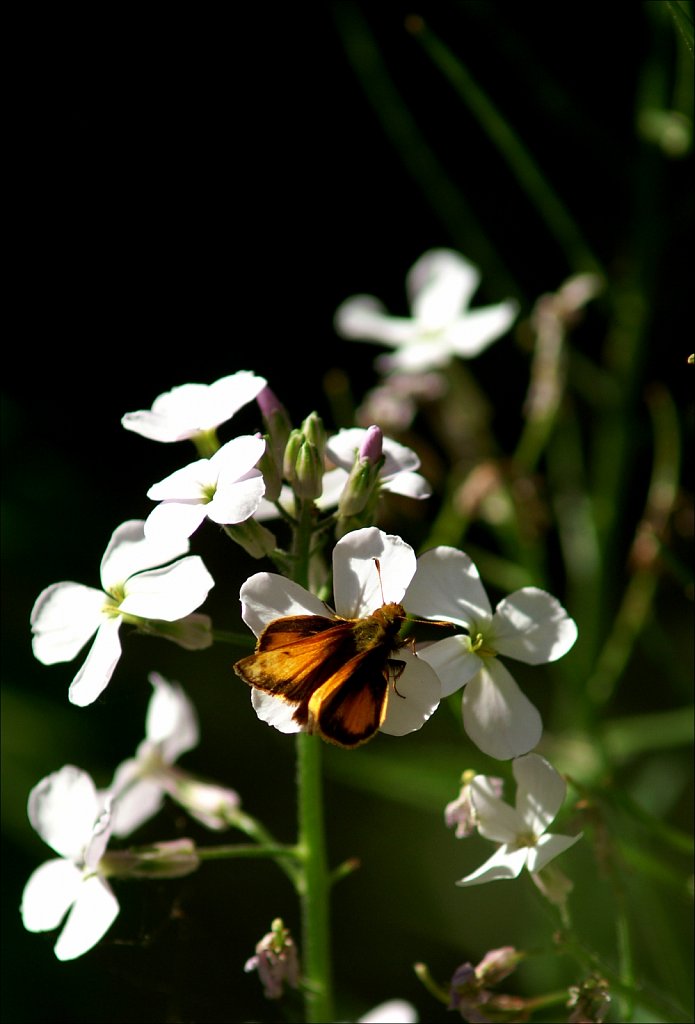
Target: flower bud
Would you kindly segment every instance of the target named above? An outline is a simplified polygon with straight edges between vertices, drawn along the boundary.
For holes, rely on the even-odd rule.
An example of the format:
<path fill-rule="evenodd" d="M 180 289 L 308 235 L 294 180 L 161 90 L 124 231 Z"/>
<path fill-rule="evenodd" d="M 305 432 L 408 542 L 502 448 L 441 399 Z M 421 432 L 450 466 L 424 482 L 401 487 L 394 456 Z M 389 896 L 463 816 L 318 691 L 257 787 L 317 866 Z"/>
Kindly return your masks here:
<path fill-rule="evenodd" d="M 276 502 L 281 492 L 282 482 L 281 464 L 273 447 L 270 435 L 266 434 L 262 438 L 266 441 L 266 449 L 256 465 L 257 469 L 262 473 L 265 485 L 265 499 L 271 502 Z"/>
<path fill-rule="evenodd" d="M 208 615 L 201 613 L 192 613 L 183 618 L 172 622 L 160 620 L 151 620 L 139 619 L 136 623 L 138 632 L 161 637 L 171 640 L 187 650 L 202 650 L 211 646 L 213 642 L 212 629 L 212 620 Z"/>
<path fill-rule="evenodd" d="M 291 429 L 291 423 L 288 413 L 268 385 L 255 397 L 265 424 L 270 445 L 278 467 L 282 465 L 282 457 Z"/>
<path fill-rule="evenodd" d="M 272 922 L 271 929 L 256 945 L 256 954 L 246 962 L 244 971 L 258 970 L 259 977 L 263 985 L 266 998 L 277 999 L 283 995 L 283 986 L 285 982 L 297 989 L 299 982 L 299 961 L 296 947 L 290 933 L 279 917 Z"/>
<path fill-rule="evenodd" d="M 321 419 L 316 412 L 312 412 L 303 421 L 301 429 L 305 439 L 317 448 L 322 461 L 325 456 L 327 437 L 324 425 Z"/>
<path fill-rule="evenodd" d="M 203 782 L 181 772 L 174 783 L 174 791 L 172 795 L 185 810 L 208 828 L 218 831 L 228 828 L 233 822 L 234 815 L 239 809 L 241 801 L 239 795 L 233 790 L 216 784 Z"/>
<path fill-rule="evenodd" d="M 148 877 L 167 878 L 180 877 L 191 873 L 199 867 L 200 861 L 196 851 L 195 843 L 192 839 L 185 838 L 177 840 L 155 843 L 151 845 L 122 851 L 109 851 L 100 861 L 100 872 L 105 875 L 138 878 Z"/>
<path fill-rule="evenodd" d="M 228 536 L 242 547 L 251 557 L 259 559 L 272 553 L 277 546 L 276 537 L 270 530 L 252 518 L 241 523 L 225 526 L 224 529 Z"/>

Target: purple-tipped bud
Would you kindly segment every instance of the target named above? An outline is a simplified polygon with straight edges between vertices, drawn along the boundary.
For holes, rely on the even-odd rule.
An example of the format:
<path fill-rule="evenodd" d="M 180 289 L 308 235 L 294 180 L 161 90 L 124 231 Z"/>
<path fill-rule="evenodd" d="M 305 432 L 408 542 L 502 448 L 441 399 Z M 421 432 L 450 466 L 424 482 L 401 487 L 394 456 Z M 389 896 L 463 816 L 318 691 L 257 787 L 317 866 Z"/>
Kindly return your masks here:
<path fill-rule="evenodd" d="M 282 456 L 292 427 L 288 412 L 268 385 L 257 395 L 256 400 L 266 426 L 266 431 L 269 441 L 269 446 L 279 470 L 282 464 Z"/>
<path fill-rule="evenodd" d="M 383 433 L 380 427 L 376 425 L 371 425 L 367 430 L 359 451 L 359 456 L 360 460 L 368 460 L 372 465 L 376 465 L 382 457 L 383 453 Z"/>
<path fill-rule="evenodd" d="M 284 407 L 270 387 L 266 385 L 259 393 L 256 398 L 261 414 L 266 420 L 270 420 L 274 414 L 280 412 L 285 413 Z"/>

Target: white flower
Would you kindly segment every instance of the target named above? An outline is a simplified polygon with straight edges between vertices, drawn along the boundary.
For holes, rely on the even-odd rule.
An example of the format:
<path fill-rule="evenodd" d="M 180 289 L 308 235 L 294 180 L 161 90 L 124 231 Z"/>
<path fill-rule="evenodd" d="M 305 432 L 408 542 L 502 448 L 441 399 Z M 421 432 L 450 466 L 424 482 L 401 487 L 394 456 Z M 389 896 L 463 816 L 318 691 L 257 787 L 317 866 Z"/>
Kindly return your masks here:
<path fill-rule="evenodd" d="M 142 410 L 125 414 L 121 420 L 123 427 L 150 439 L 163 442 L 173 442 L 191 438 L 211 431 L 228 420 L 242 407 L 253 400 L 267 384 L 266 380 L 248 371 L 239 371 L 209 384 L 184 384 L 158 396 L 153 403 L 151 410 Z"/>
<path fill-rule="evenodd" d="M 525 866 L 533 874 L 540 871 L 553 859 L 577 842 L 581 835 L 569 836 L 547 833 L 547 829 L 559 812 L 565 797 L 566 785 L 563 779 L 545 759 L 534 753 L 513 760 L 512 768 L 517 784 L 515 807 L 506 804 L 498 796 L 488 777 L 479 774 L 471 781 L 470 796 L 474 807 L 478 832 L 484 837 L 501 844 L 493 855 L 479 868 L 455 883 L 461 887 L 490 881 L 517 877 Z"/>
<path fill-rule="evenodd" d="M 431 493 L 431 486 L 418 472 L 420 461 L 416 453 L 409 448 L 387 437 L 382 437 L 384 464 L 379 472 L 379 490 L 417 499 L 428 498 Z M 368 433 L 368 428 L 345 428 L 329 439 L 326 446 L 326 454 L 335 466 L 323 474 L 322 494 L 316 501 L 316 506 L 323 511 L 337 506 L 354 464 L 356 455 L 360 451 Z M 280 514 L 275 504 L 262 500 L 255 514 L 255 518 L 260 521 L 277 518 Z M 291 488 L 283 486 L 278 502 L 292 515 L 294 511 L 294 498 Z"/>
<path fill-rule="evenodd" d="M 149 677 L 154 692 L 149 702 L 146 719 L 146 738 L 139 744 L 135 757 L 122 763 L 116 771 L 109 791 L 112 795 L 112 833 L 120 837 L 128 835 L 158 812 L 167 793 L 209 828 L 218 829 L 228 827 L 224 816 L 238 807 L 240 798 L 234 791 L 218 786 L 201 782 L 173 766 L 178 757 L 197 746 L 199 738 L 198 722 L 194 707 L 178 684 L 170 683 L 154 671 Z"/>
<path fill-rule="evenodd" d="M 333 569 L 335 613 L 316 596 L 285 577 L 266 572 L 255 574 L 241 586 L 242 619 L 258 637 L 273 620 L 289 616 L 308 615 L 351 620 L 367 617 L 384 604 L 400 602 L 416 569 L 416 559 L 413 549 L 400 538 L 371 527 L 350 532 L 338 542 L 333 551 Z M 439 705 L 440 684 L 435 672 L 425 662 L 406 647 L 400 647 L 395 657 L 405 666 L 397 682 L 397 697 L 390 693 L 385 718 L 379 730 L 390 735 L 401 736 L 420 728 Z M 302 730 L 293 717 L 297 706 L 253 688 L 252 702 L 258 717 L 285 734 Z M 374 559 L 380 561 L 380 575 L 376 569 Z"/>
<path fill-rule="evenodd" d="M 475 744 L 488 755 L 504 760 L 526 753 L 537 745 L 543 730 L 539 712 L 523 694 L 497 655 L 503 655 L 534 665 L 554 661 L 568 652 L 577 638 L 577 627 L 560 603 L 545 591 L 531 587 L 522 588 L 501 601 L 493 612 L 476 567 L 465 553 L 449 547 L 439 547 L 424 553 L 418 560 L 418 571 L 405 597 L 410 612 L 427 618 L 447 620 L 468 630 L 469 635 L 460 634 L 439 641 L 421 650 L 420 657 L 434 667 L 442 682 L 442 698 L 463 687 L 463 720 L 466 731 Z"/>
<path fill-rule="evenodd" d="M 224 445 L 210 458 L 198 460 L 175 472 L 149 489 L 147 493 L 149 498 L 160 501 L 145 522 L 145 536 L 152 539 L 165 538 L 172 542 L 190 537 L 207 517 L 217 524 L 236 524 L 250 518 L 257 509 L 265 491 L 265 486 L 261 472 L 255 468 L 265 449 L 265 441 L 259 437 L 246 435 L 235 438 Z"/>
<path fill-rule="evenodd" d="M 401 999 L 393 999 L 380 1004 L 358 1019 L 357 1024 L 417 1024 L 419 1019 L 416 1009 L 408 1002 Z"/>
<path fill-rule="evenodd" d="M 380 369 L 418 372 L 444 367 L 456 356 L 463 358 L 474 357 L 510 328 L 518 313 L 518 304 L 512 300 L 473 310 L 468 309 L 470 301 L 479 284 L 480 275 L 476 267 L 457 253 L 447 249 L 436 249 L 427 252 L 417 260 L 407 275 L 406 284 L 412 314 L 411 318 L 389 316 L 381 302 L 373 296 L 360 295 L 347 299 L 337 310 L 334 323 L 337 333 L 347 338 L 377 342 L 393 348 L 395 354 L 378 357 L 377 364 Z"/>
<path fill-rule="evenodd" d="M 151 631 L 151 621 L 177 622 L 181 619 L 182 640 L 189 648 L 198 638 L 201 646 L 209 646 L 209 633 L 201 630 L 198 616 L 193 630 L 188 629 L 185 618 L 205 601 L 214 581 L 199 556 L 189 556 L 164 565 L 189 549 L 188 541 L 156 541 L 145 538 L 142 520 L 131 520 L 120 525 L 114 532 L 102 559 L 100 573 L 103 591 L 67 580 L 51 585 L 40 594 L 32 610 L 33 651 L 37 659 L 47 665 L 72 660 L 95 633 L 94 643 L 84 663 L 73 680 L 69 692 L 69 700 L 80 707 L 92 704 L 107 686 L 121 654 L 119 630 L 123 620 Z M 176 641 L 176 629 L 169 629 L 167 636 Z"/>
<path fill-rule="evenodd" d="M 119 906 L 111 888 L 98 869 L 111 833 L 110 813 L 102 801 L 90 776 L 76 767 L 69 765 L 45 778 L 33 788 L 29 796 L 28 813 L 32 825 L 42 838 L 60 857 L 46 862 L 34 871 L 25 885 L 21 906 L 23 924 L 31 933 L 56 929 L 69 911 L 66 922 L 54 948 L 56 957 L 63 962 L 78 957 L 98 943 L 114 921 L 119 911 Z"/>

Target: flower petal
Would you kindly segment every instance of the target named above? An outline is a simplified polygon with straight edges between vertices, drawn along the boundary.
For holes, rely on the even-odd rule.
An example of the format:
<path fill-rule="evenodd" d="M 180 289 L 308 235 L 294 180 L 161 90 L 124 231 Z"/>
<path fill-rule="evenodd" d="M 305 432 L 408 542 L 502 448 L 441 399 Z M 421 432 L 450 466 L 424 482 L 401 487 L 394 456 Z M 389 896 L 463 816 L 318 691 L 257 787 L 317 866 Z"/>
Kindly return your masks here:
<path fill-rule="evenodd" d="M 216 484 L 217 475 L 211 468 L 209 459 L 203 458 L 177 470 L 160 481 L 152 485 L 147 492 L 148 497 L 157 501 L 169 500 L 184 501 L 199 501 L 205 498 L 206 489 Z M 147 537 L 147 526 L 144 531 Z"/>
<path fill-rule="evenodd" d="M 54 859 L 46 862 L 33 871 L 24 888 L 21 903 L 21 914 L 24 927 L 31 932 L 40 932 L 52 930 L 58 927 L 68 910 L 75 900 L 82 884 L 82 872 L 72 861 L 63 859 Z"/>
<path fill-rule="evenodd" d="M 331 617 L 333 613 L 320 599 L 299 585 L 284 577 L 274 573 L 260 572 L 246 580 L 240 591 L 243 621 L 258 637 L 268 623 L 280 618 L 293 615 L 319 615 L 325 617 Z"/>
<path fill-rule="evenodd" d="M 577 638 L 578 632 L 576 624 L 557 599 L 545 591 L 530 586 L 512 593 L 498 604 L 493 619 L 491 637 L 498 652 L 529 664 L 538 664 L 555 661 L 570 650 Z"/>
<path fill-rule="evenodd" d="M 465 730 L 474 743 L 485 753 L 500 760 L 510 759 L 526 753 L 539 743 L 542 732 L 541 716 L 533 704 L 527 699 L 505 667 L 494 658 L 489 658 L 479 673 L 465 687 L 463 695 L 463 721 Z"/>
<path fill-rule="evenodd" d="M 418 649 L 418 656 L 432 667 L 439 677 L 441 684 L 441 698 L 447 697 L 468 683 L 482 668 L 483 662 L 477 655 L 470 652 L 470 641 L 468 636 L 460 635 L 443 639 Z"/>
<path fill-rule="evenodd" d="M 31 624 L 33 635 L 32 646 L 35 657 L 45 665 L 72 660 L 96 631 L 105 618 L 103 610 L 106 598 L 102 591 L 72 582 L 60 582 L 52 585 L 41 592 L 32 609 Z"/>
<path fill-rule="evenodd" d="M 126 583 L 126 595 L 119 608 L 124 613 L 148 619 L 161 619 L 168 622 L 180 619 L 197 609 L 205 600 L 215 582 L 199 556 L 188 556 L 164 568 L 143 572 L 131 577 Z"/>
<path fill-rule="evenodd" d="M 515 808 L 504 802 L 498 795 L 499 787 L 494 784 L 492 780 L 483 775 L 478 775 L 470 782 L 470 799 L 475 811 L 477 830 L 487 839 L 500 843 L 514 844 L 521 833 L 525 831 L 525 823 Z"/>
<path fill-rule="evenodd" d="M 110 789 L 113 794 L 112 811 L 112 833 L 119 837 L 127 836 L 158 813 L 164 801 L 164 791 L 162 783 L 158 779 L 139 777 L 143 767 L 137 759 L 129 759 L 121 764 L 116 770 Z"/>
<path fill-rule="evenodd" d="M 363 340 L 376 342 L 395 347 L 407 344 L 417 335 L 417 326 L 414 321 L 408 318 L 399 318 L 388 315 L 383 304 L 373 296 L 365 295 L 356 295 L 343 302 L 336 311 L 334 319 L 335 330 L 340 336 L 354 340 Z"/>
<path fill-rule="evenodd" d="M 219 448 L 210 459 L 210 465 L 213 471 L 215 480 L 220 480 L 225 476 L 235 480 L 241 479 L 254 468 L 265 451 L 266 443 L 263 438 L 253 435 L 241 435 L 231 440 Z"/>
<path fill-rule="evenodd" d="M 175 442 L 215 428 L 232 417 L 241 407 L 254 399 L 267 384 L 266 380 L 248 371 L 239 371 L 209 385 L 199 384 L 187 384 L 177 387 L 157 397 L 150 409 L 125 414 L 121 421 L 124 428 L 161 442 Z"/>
<path fill-rule="evenodd" d="M 72 765 L 66 765 L 61 769 L 46 776 L 31 790 L 28 801 L 28 816 L 32 826 L 45 842 L 61 855 L 79 862 L 92 836 L 94 827 L 103 806 L 93 781 L 88 773 Z"/>
<path fill-rule="evenodd" d="M 370 614 L 385 603 L 400 602 L 416 570 L 416 557 L 412 547 L 397 536 L 389 535 L 374 527 L 352 531 L 338 541 L 333 552 L 334 593 L 336 612 L 343 617 L 353 619 L 360 618 Z M 380 561 L 380 573 L 376 570 L 375 559 Z"/>
<path fill-rule="evenodd" d="M 384 373 L 399 371 L 404 374 L 421 374 L 431 370 L 436 370 L 447 366 L 451 361 L 453 354 L 452 348 L 445 335 L 435 336 L 426 336 L 421 340 L 414 340 L 406 346 L 399 348 L 395 352 L 379 356 L 376 361 L 377 369 Z"/>
<path fill-rule="evenodd" d="M 393 999 L 382 1003 L 372 1009 L 366 1014 L 358 1018 L 357 1024 L 418 1024 L 418 1014 L 414 1007 L 405 1000 Z"/>
<path fill-rule="evenodd" d="M 338 502 L 349 476 L 348 472 L 342 468 L 337 467 L 324 473 L 322 484 L 322 493 L 315 503 L 319 509 L 324 510 L 337 506 Z M 292 512 L 294 511 L 294 502 L 288 504 L 281 492 L 281 500 L 283 507 Z"/>
<path fill-rule="evenodd" d="M 429 483 L 420 474 L 410 471 L 404 471 L 395 474 L 388 478 L 383 480 L 381 490 L 416 499 L 425 499 L 432 495 L 432 489 Z"/>
<path fill-rule="evenodd" d="M 564 778 L 539 754 L 531 753 L 525 756 L 516 758 L 512 766 L 514 775 L 517 782 L 516 807 L 527 828 L 538 836 L 544 832 L 560 810 L 566 795 L 566 784 Z"/>
<path fill-rule="evenodd" d="M 251 470 L 247 478 L 223 484 L 221 477 L 220 483 L 211 502 L 206 506 L 207 516 L 214 522 L 220 524 L 233 524 L 242 522 L 254 515 L 265 492 L 265 484 L 262 474 L 256 470 Z"/>
<path fill-rule="evenodd" d="M 569 836 L 553 834 L 547 834 L 542 836 L 535 847 L 529 849 L 528 866 L 529 870 L 534 873 L 540 871 L 554 858 L 572 846 L 582 837 L 583 833 L 573 836 Z"/>
<path fill-rule="evenodd" d="M 122 651 L 119 633 L 120 626 L 122 621 L 120 617 L 105 620 L 97 632 L 92 646 L 82 666 L 71 683 L 68 696 L 71 703 L 83 707 L 93 703 L 108 685 Z"/>
<path fill-rule="evenodd" d="M 475 565 L 466 553 L 450 547 L 440 546 L 425 552 L 418 558 L 416 574 L 404 598 L 406 606 L 410 612 L 426 618 L 445 619 L 480 632 L 492 619 L 492 609 Z"/>
<path fill-rule="evenodd" d="M 301 726 L 292 719 L 297 705 L 290 704 L 280 698 L 262 692 L 254 688 L 252 692 L 252 705 L 259 719 L 283 733 L 287 734 L 296 733 L 302 731 Z"/>
<path fill-rule="evenodd" d="M 394 656 L 405 663 L 403 671 L 396 682 L 391 684 L 386 716 L 379 731 L 394 736 L 402 736 L 421 728 L 440 704 L 440 682 L 435 672 L 420 658 L 403 648 Z"/>
<path fill-rule="evenodd" d="M 446 337 L 452 351 L 462 358 L 473 358 L 486 349 L 490 344 L 509 330 L 518 315 L 519 309 L 518 303 L 512 300 L 508 300 L 499 304 L 467 312 L 464 316 L 450 325 L 446 332 Z"/>
<path fill-rule="evenodd" d="M 190 545 L 186 539 L 176 538 L 172 540 L 145 537 L 143 520 L 131 520 L 120 525 L 113 534 L 102 559 L 100 571 L 102 585 L 105 591 L 112 593 L 132 575 L 143 570 L 162 565 L 188 552 Z"/>
<path fill-rule="evenodd" d="M 446 249 L 435 249 L 427 252 L 417 260 L 407 275 L 406 286 L 413 314 L 421 330 L 437 330 L 448 324 L 467 307 L 480 282 L 480 274 L 477 268 L 457 252 Z"/>
<path fill-rule="evenodd" d="M 145 533 L 148 539 L 155 541 L 184 542 L 196 531 L 206 518 L 210 507 L 209 503 L 199 500 L 181 501 L 169 500 L 160 502 L 152 511 L 145 522 Z"/>
<path fill-rule="evenodd" d="M 197 716 L 192 703 L 178 684 L 169 682 L 156 672 L 151 672 L 148 677 L 154 691 L 149 703 L 146 718 L 146 736 L 150 742 L 159 746 L 162 759 L 167 763 L 171 764 L 184 753 L 194 748 L 199 743 L 199 730 Z"/>
<path fill-rule="evenodd" d="M 84 880 L 54 950 L 56 957 L 62 961 L 72 960 L 82 955 L 98 943 L 111 926 L 119 912 L 119 905 L 108 883 L 101 877 L 94 875 Z"/>
<path fill-rule="evenodd" d="M 503 845 L 478 869 L 456 882 L 456 885 L 465 886 L 487 882 L 495 880 L 510 879 L 518 877 L 526 863 L 528 855 L 528 848 L 524 847 L 510 850 L 509 846 Z"/>

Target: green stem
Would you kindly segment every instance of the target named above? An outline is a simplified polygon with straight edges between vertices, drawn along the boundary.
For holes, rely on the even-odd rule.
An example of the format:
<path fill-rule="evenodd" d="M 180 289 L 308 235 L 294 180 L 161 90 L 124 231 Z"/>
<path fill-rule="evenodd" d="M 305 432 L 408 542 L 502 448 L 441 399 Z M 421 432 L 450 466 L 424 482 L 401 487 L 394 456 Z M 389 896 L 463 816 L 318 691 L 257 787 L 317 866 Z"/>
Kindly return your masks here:
<path fill-rule="evenodd" d="M 327 863 L 322 794 L 321 763 L 321 741 L 319 737 L 300 732 L 297 738 L 298 765 L 297 778 L 298 789 L 299 849 L 303 856 L 303 869 L 299 891 L 302 907 L 303 955 L 303 973 L 305 981 L 306 1017 L 308 1024 L 318 1024 L 333 1020 L 331 973 L 330 926 L 330 898 L 331 878 Z"/>

